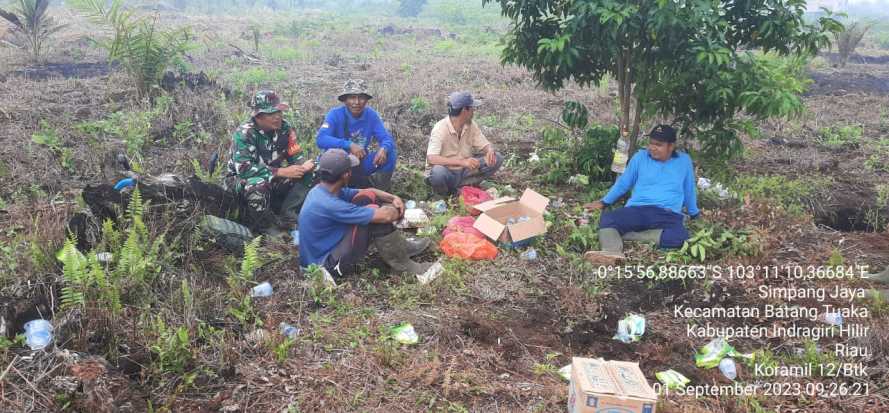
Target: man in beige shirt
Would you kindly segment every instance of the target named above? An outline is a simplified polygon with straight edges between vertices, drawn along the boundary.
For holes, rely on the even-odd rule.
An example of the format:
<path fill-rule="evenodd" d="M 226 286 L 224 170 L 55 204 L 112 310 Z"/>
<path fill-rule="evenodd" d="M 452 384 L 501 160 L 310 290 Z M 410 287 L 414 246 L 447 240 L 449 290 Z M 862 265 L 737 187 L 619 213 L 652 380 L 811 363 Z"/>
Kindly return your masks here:
<path fill-rule="evenodd" d="M 477 125 L 472 122 L 475 109 L 482 104 L 468 92 L 453 92 L 448 99 L 448 116 L 437 123 L 432 130 L 427 151 L 427 164 L 431 169 L 426 180 L 436 194 L 444 196 L 455 194 L 458 187 L 477 184 L 489 177 L 499 169 L 503 160 L 502 156 L 496 153 Z"/>

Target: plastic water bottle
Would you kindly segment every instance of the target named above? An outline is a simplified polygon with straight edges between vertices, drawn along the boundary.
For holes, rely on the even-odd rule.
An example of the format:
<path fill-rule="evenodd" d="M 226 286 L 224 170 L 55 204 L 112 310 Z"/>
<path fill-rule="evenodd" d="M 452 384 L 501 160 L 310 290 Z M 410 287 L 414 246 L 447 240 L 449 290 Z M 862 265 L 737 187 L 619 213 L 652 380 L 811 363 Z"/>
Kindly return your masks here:
<path fill-rule="evenodd" d="M 628 139 L 629 132 L 625 129 L 621 132 L 621 136 L 616 143 L 611 170 L 616 173 L 621 174 L 624 172 L 627 162 L 629 158 L 628 154 L 629 150 L 629 137 Z"/>
<path fill-rule="evenodd" d="M 414 209 L 418 206 L 417 205 L 416 201 L 412 200 L 408 200 L 410 201 L 405 202 L 405 209 Z"/>
<path fill-rule="evenodd" d="M 735 380 L 737 376 L 736 363 L 730 358 L 723 358 L 719 364 L 719 368 L 722 373 L 726 377 L 730 380 Z"/>
<path fill-rule="evenodd" d="M 24 327 L 25 329 L 26 344 L 33 350 L 39 350 L 43 349 L 49 345 L 53 338 L 53 326 L 49 321 L 41 319 L 38 319 L 27 322 Z"/>
<path fill-rule="evenodd" d="M 294 230 L 290 232 L 293 240 L 292 242 L 294 246 L 299 247 L 299 232 L 298 230 Z"/>
<path fill-rule="evenodd" d="M 534 261 L 538 258 L 536 250 L 533 247 L 521 253 L 521 257 L 523 260 L 530 261 Z"/>
<path fill-rule="evenodd" d="M 281 334 L 291 339 L 295 339 L 301 333 L 300 329 L 289 324 L 285 322 L 280 322 L 279 327 Z"/>
<path fill-rule="evenodd" d="M 264 282 L 252 288 L 252 297 L 266 297 L 271 296 L 273 292 L 273 288 L 269 282 Z"/>
<path fill-rule="evenodd" d="M 446 202 L 442 200 L 440 200 L 433 204 L 434 212 L 437 214 L 441 214 L 447 212 L 448 207 Z"/>

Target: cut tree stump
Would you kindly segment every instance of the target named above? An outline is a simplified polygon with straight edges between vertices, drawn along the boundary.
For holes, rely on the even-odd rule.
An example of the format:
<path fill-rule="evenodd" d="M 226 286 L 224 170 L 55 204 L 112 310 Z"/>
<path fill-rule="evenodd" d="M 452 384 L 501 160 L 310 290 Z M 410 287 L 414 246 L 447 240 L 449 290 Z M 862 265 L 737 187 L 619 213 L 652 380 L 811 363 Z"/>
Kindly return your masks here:
<path fill-rule="evenodd" d="M 239 210 L 239 201 L 236 195 L 217 185 L 204 182 L 196 176 L 188 178 L 170 174 L 157 176 L 144 176 L 136 178 L 138 188 L 144 200 L 156 205 L 176 203 L 178 207 L 193 211 L 198 210 L 205 214 L 226 217 Z M 101 239 L 101 225 L 107 218 L 118 223 L 129 202 L 129 195 L 115 190 L 111 184 L 101 184 L 97 185 L 88 185 L 83 189 L 82 198 L 90 210 L 75 214 L 68 222 L 68 233 L 75 235 L 81 250 L 87 250 Z"/>

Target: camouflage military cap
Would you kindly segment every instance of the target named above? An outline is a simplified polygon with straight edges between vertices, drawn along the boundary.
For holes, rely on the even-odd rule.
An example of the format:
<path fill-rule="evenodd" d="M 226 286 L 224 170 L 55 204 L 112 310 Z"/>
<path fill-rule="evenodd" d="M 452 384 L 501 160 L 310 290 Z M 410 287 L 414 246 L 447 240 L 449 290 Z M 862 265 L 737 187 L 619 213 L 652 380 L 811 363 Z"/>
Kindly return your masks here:
<path fill-rule="evenodd" d="M 273 91 L 267 90 L 263 90 L 256 93 L 251 102 L 250 106 L 253 110 L 253 116 L 263 113 L 274 113 L 289 110 L 289 104 L 281 102 L 280 97 Z"/>
<path fill-rule="evenodd" d="M 370 99 L 373 97 L 368 93 L 368 89 L 365 81 L 360 79 L 350 79 L 344 83 L 342 94 L 341 92 L 337 99 L 340 101 L 344 101 L 350 95 L 363 95 Z"/>

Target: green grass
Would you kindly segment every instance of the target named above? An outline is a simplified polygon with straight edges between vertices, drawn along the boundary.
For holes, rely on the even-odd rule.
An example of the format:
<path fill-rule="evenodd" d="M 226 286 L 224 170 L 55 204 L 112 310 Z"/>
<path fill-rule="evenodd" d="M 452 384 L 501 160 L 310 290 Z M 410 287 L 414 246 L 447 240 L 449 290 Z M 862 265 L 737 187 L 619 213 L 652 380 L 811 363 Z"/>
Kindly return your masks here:
<path fill-rule="evenodd" d="M 806 212 L 807 200 L 816 193 L 816 188 L 823 187 L 828 183 L 821 179 L 793 179 L 777 175 L 771 176 L 740 176 L 731 187 L 740 194 L 779 204 L 792 214 L 802 214 Z"/>

